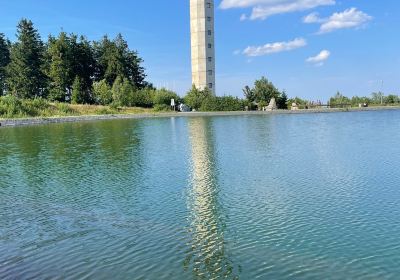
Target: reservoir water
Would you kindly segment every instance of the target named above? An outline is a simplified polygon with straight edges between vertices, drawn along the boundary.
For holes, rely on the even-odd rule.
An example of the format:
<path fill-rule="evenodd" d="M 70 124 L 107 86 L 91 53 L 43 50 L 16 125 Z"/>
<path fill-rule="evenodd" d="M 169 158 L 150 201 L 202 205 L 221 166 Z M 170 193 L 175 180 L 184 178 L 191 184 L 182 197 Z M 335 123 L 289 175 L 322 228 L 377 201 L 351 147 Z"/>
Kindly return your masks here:
<path fill-rule="evenodd" d="M 232 116 L 101 121 L 0 129 L 0 279 L 397 279 L 400 272 L 400 111 L 378 111 L 374 112 L 255 116 Z"/>

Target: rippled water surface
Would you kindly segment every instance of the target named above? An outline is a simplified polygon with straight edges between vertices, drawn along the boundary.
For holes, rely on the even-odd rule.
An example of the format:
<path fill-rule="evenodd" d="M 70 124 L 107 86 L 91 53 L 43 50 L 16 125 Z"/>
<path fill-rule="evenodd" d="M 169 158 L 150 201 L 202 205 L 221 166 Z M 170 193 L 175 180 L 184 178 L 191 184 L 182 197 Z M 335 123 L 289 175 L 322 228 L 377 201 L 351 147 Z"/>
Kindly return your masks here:
<path fill-rule="evenodd" d="M 322 279 L 399 279 L 400 268 L 400 111 L 322 114 L 151 119 L 143 120 L 123 120 L 0 129 L 0 279 Z"/>

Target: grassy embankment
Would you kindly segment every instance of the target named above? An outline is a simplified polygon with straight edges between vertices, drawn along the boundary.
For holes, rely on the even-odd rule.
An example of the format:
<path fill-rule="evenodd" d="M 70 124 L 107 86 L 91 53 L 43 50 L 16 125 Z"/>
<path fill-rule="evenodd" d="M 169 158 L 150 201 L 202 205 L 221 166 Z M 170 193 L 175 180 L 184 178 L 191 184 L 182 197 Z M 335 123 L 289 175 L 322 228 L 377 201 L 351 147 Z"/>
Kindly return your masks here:
<path fill-rule="evenodd" d="M 55 117 L 72 116 L 95 115 L 120 114 L 133 114 L 150 113 L 155 112 L 154 109 L 148 108 L 127 107 L 119 108 L 110 106 L 88 105 L 76 105 L 64 103 L 52 103 L 43 99 L 23 100 L 8 96 L 4 97 L 0 97 L 0 119 L 28 118 L 35 117 Z"/>

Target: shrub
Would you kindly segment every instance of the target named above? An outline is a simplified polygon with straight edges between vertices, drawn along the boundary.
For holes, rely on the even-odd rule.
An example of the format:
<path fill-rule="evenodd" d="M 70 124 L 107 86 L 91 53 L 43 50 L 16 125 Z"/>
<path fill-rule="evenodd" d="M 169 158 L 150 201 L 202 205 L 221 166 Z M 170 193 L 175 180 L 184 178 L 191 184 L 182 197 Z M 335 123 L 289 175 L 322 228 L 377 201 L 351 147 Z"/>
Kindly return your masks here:
<path fill-rule="evenodd" d="M 178 104 L 180 101 L 180 97 L 174 92 L 161 88 L 163 89 L 153 91 L 153 93 L 152 100 L 154 105 L 163 105 L 170 106 L 171 102 L 171 99 L 174 99 L 176 104 Z"/>
<path fill-rule="evenodd" d="M 45 115 L 49 113 L 50 105 L 47 100 L 40 98 L 30 100 L 20 99 L 14 96 L 6 96 L 0 97 L 0 116 L 5 118 L 20 117 L 33 117 L 41 115 Z"/>
<path fill-rule="evenodd" d="M 184 102 L 193 109 L 198 110 L 200 109 L 203 103 L 203 101 L 209 98 L 213 97 L 213 95 L 211 91 L 207 88 L 203 90 L 200 90 L 195 87 L 195 85 L 193 85 L 191 90 L 188 92 L 184 98 Z"/>
<path fill-rule="evenodd" d="M 153 106 L 153 102 L 152 97 L 154 93 L 154 90 L 150 88 L 146 88 L 142 89 L 135 91 L 133 95 L 132 106 L 149 108 Z"/>
<path fill-rule="evenodd" d="M 128 79 L 121 77 L 117 77 L 113 85 L 112 90 L 113 103 L 114 103 L 118 106 L 123 106 L 127 107 L 132 105 L 133 101 L 134 88 L 130 81 Z"/>
<path fill-rule="evenodd" d="M 95 82 L 93 85 L 93 92 L 96 105 L 97 104 L 104 105 L 108 105 L 112 103 L 112 92 L 110 87 L 107 83 L 106 80 L 102 80 L 98 82 Z"/>
<path fill-rule="evenodd" d="M 229 96 L 225 96 L 221 97 L 212 96 L 203 100 L 202 104 L 200 108 L 201 111 L 240 111 L 244 110 L 245 105 L 243 101 L 236 97 Z"/>

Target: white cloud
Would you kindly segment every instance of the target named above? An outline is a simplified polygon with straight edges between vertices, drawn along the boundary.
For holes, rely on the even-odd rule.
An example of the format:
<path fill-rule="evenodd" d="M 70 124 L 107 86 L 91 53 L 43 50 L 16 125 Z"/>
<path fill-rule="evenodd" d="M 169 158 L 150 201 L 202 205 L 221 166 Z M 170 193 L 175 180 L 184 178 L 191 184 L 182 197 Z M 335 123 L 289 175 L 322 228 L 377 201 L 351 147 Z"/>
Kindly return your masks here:
<path fill-rule="evenodd" d="M 264 20 L 269 17 L 273 15 L 294 12 L 299 11 L 303 11 L 315 8 L 319 6 L 333 5 L 337 2 L 334 0 L 223 0 L 220 5 L 220 8 L 224 9 L 239 8 L 247 8 L 252 7 L 252 12 L 250 16 L 246 16 L 246 19 L 256 20 L 259 19 Z"/>
<path fill-rule="evenodd" d="M 330 56 L 331 55 L 330 51 L 326 50 L 322 50 L 319 54 L 313 57 L 308 58 L 306 61 L 313 64 L 317 66 L 322 66 L 324 63 Z"/>
<path fill-rule="evenodd" d="M 328 33 L 339 29 L 356 28 L 364 25 L 368 22 L 372 20 L 373 18 L 367 14 L 361 11 L 357 10 L 357 8 L 351 8 L 339 13 L 335 13 L 328 18 L 319 18 L 318 14 L 313 13 L 303 18 L 303 22 L 308 23 L 321 23 L 319 34 Z"/>
<path fill-rule="evenodd" d="M 315 13 L 312 13 L 304 17 L 303 20 L 304 23 L 319 23 L 323 20 L 320 18 L 319 19 L 319 14 L 317 12 L 313 12 Z"/>
<path fill-rule="evenodd" d="M 246 56 L 251 57 L 262 56 L 274 53 L 280 53 L 278 52 L 288 51 L 303 47 L 307 45 L 307 43 L 305 39 L 301 38 L 297 38 L 295 39 L 287 42 L 283 42 L 269 43 L 262 46 L 250 46 L 246 48 L 243 52 Z"/>
<path fill-rule="evenodd" d="M 242 14 L 240 18 L 240 21 L 244 21 L 247 20 L 247 15 L 246 14 Z"/>

